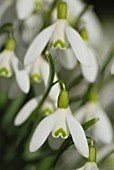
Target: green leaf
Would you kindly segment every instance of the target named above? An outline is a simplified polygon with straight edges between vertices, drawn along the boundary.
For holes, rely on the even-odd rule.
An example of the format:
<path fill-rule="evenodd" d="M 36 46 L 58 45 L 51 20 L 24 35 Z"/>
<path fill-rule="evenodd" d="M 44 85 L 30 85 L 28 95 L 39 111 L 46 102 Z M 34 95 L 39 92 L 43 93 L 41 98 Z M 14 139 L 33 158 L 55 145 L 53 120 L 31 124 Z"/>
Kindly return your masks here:
<path fill-rule="evenodd" d="M 88 121 L 82 125 L 83 129 L 86 130 L 95 124 L 99 121 L 99 118 L 94 118 Z"/>

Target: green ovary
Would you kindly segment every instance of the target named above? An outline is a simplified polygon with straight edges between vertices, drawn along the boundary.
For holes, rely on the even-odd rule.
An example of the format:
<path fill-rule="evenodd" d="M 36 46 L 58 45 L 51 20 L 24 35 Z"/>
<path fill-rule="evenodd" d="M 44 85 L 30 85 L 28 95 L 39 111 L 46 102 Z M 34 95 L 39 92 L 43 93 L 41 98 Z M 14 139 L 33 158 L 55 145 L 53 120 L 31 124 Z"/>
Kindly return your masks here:
<path fill-rule="evenodd" d="M 46 113 L 51 114 L 52 114 L 52 110 L 50 108 L 46 108 L 43 110 L 43 114 L 48 114 Z"/>
<path fill-rule="evenodd" d="M 57 48 L 59 46 L 62 48 L 66 48 L 66 46 L 64 42 L 59 39 L 58 40 L 54 42 L 52 46 L 55 48 Z"/>
<path fill-rule="evenodd" d="M 54 132 L 55 137 L 61 136 L 59 135 L 61 134 L 63 138 L 66 138 L 67 136 L 67 134 L 63 128 L 60 128 Z"/>
<path fill-rule="evenodd" d="M 34 81 L 41 82 L 42 81 L 41 77 L 37 74 L 33 74 L 32 76 L 31 74 L 31 79 Z"/>
<path fill-rule="evenodd" d="M 0 75 L 5 75 L 7 78 L 9 73 L 9 72 L 7 68 L 6 67 L 2 67 L 4 68 L 0 69 Z M 2 73 L 3 73 L 4 74 L 2 74 Z"/>

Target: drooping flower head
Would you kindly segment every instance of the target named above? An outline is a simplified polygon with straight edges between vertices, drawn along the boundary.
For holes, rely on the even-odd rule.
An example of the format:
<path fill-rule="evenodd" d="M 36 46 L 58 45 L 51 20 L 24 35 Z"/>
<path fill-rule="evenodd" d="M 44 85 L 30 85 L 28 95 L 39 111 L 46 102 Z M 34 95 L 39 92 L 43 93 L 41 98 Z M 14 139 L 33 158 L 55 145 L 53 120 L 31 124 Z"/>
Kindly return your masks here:
<path fill-rule="evenodd" d="M 56 22 L 50 26 L 46 28 L 41 32 L 37 35 L 33 42 L 30 46 L 25 56 L 24 61 L 25 65 L 31 64 L 31 63 L 37 59 L 37 58 L 42 52 L 49 41 L 49 43 L 52 48 L 59 48 L 64 50 L 70 46 L 71 46 L 76 58 L 83 64 L 87 66 L 91 65 L 90 64 L 90 58 L 88 53 L 88 49 L 85 44 L 85 43 L 77 31 L 70 26 L 67 21 L 67 6 L 66 2 L 60 2 L 58 5 L 58 13 Z"/>
<path fill-rule="evenodd" d="M 17 83 L 19 87 L 23 92 L 28 93 L 30 87 L 29 78 L 27 73 L 26 70 L 25 70 L 23 65 L 16 56 L 14 51 L 15 47 L 15 41 L 11 34 L 10 36 L 6 42 L 5 47 L 5 48 L 1 54 L 0 55 L 0 76 L 2 76 L 6 78 L 9 78 L 13 76 L 14 73 L 15 75 L 15 76 Z"/>
<path fill-rule="evenodd" d="M 40 148 L 43 144 L 51 132 L 54 138 L 56 138 L 60 137 L 64 139 L 68 138 L 69 135 L 71 135 L 75 145 L 79 153 L 85 157 L 88 157 L 88 146 L 87 141 L 84 130 L 83 129 L 79 122 L 74 118 L 69 108 L 69 100 L 68 93 L 65 88 L 60 93 L 58 99 L 58 107 L 56 111 L 42 120 L 37 127 L 32 137 L 30 144 L 30 151 L 33 152 Z"/>

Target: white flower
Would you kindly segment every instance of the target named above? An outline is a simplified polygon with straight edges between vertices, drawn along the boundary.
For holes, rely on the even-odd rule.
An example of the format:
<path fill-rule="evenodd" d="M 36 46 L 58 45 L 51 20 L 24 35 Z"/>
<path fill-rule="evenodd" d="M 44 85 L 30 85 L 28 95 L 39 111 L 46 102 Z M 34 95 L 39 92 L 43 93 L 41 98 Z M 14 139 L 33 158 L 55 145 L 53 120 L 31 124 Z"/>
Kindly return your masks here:
<path fill-rule="evenodd" d="M 89 10 L 81 17 L 80 21 L 85 23 L 86 27 L 88 32 L 89 40 L 95 47 L 97 47 L 100 51 L 99 46 L 103 39 L 103 30 L 100 22 L 97 16 L 94 12 L 93 10 Z M 72 24 L 70 25 L 74 25 L 76 21 L 80 14 L 83 10 L 86 5 L 83 1 L 79 0 L 66 0 L 66 1 L 68 5 L 68 13 L 67 17 L 68 21 Z M 57 10 L 55 9 L 53 13 L 53 21 L 54 19 L 54 22 L 57 17 Z"/>
<path fill-rule="evenodd" d="M 98 168 L 96 163 L 94 162 L 88 162 L 82 167 L 75 170 L 99 170 L 99 168 Z"/>
<path fill-rule="evenodd" d="M 88 147 L 87 141 L 84 130 L 83 129 L 79 122 L 74 118 L 72 114 L 68 109 L 69 108 L 65 109 L 58 108 L 54 113 L 48 116 L 41 121 L 37 127 L 32 137 L 30 144 L 30 151 L 33 152 L 40 148 L 43 144 L 51 132 L 53 137 L 57 138 L 60 136 L 65 139 L 71 134 L 72 137 L 75 145 L 79 153 L 85 157 L 88 157 L 89 152 Z"/>
<path fill-rule="evenodd" d="M 19 87 L 24 93 L 28 93 L 29 91 L 30 86 L 28 74 L 27 75 L 26 69 L 25 71 L 22 64 L 15 55 L 14 51 L 7 50 L 5 49 L 0 55 L 0 76 L 3 76 L 7 78 L 14 76 L 12 75 L 15 74 L 15 76 L 17 83 Z"/>
<path fill-rule="evenodd" d="M 31 64 L 27 66 L 26 65 L 26 69 L 29 74 L 31 79 L 36 82 L 39 83 L 43 80 L 45 85 L 46 86 L 47 86 L 49 74 L 49 64 L 44 60 L 42 56 L 39 56 L 38 59 L 37 59 Z"/>
<path fill-rule="evenodd" d="M 104 143 L 111 143 L 113 139 L 113 129 L 110 121 L 107 115 L 107 114 L 102 108 L 98 102 L 88 102 L 85 106 L 81 107 L 75 114 L 77 121 L 78 119 L 81 123 L 82 122 L 89 119 L 96 117 L 100 118 L 99 122 L 95 125 L 94 125 L 93 129 L 93 133 L 96 138 L 97 139 Z"/>
<path fill-rule="evenodd" d="M 68 23 L 66 19 L 60 19 L 59 17 L 55 23 L 48 27 L 38 34 L 33 42 L 30 46 L 25 56 L 24 61 L 25 65 L 31 64 L 32 62 L 36 60 L 39 55 L 41 54 L 48 42 L 50 42 L 50 43 L 53 48 L 57 48 L 64 49 L 71 45 L 71 47 L 77 59 L 83 64 L 87 66 L 91 65 L 90 64 L 90 59 L 88 49 L 85 43 L 77 31 L 72 28 Z M 65 7 L 67 8 L 66 5 Z"/>

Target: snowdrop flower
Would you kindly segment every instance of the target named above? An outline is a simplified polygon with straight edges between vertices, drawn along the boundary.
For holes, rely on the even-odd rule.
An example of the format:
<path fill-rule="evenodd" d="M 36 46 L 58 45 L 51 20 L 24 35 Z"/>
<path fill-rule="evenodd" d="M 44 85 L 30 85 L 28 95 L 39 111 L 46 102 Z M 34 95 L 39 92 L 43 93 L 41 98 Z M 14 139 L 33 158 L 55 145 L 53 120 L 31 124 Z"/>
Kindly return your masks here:
<path fill-rule="evenodd" d="M 4 50 L 0 55 L 0 76 L 2 76 L 8 78 L 12 77 L 14 73 L 15 75 L 15 76 L 17 83 L 19 87 L 24 93 L 28 93 L 29 91 L 30 86 L 28 74 L 27 74 L 26 70 L 24 70 L 22 63 L 19 61 L 14 52 L 15 44 L 14 40 L 12 36 L 10 36 L 10 37 L 7 41 L 5 45 L 5 49 Z"/>
<path fill-rule="evenodd" d="M 113 129 L 110 121 L 107 115 L 107 114 L 100 105 L 97 100 L 92 100 L 88 102 L 75 113 L 75 116 L 78 121 L 82 122 L 89 119 L 96 117 L 100 118 L 99 122 L 95 125 L 94 124 L 93 130 L 94 131 L 92 131 L 95 137 L 102 142 L 108 144 L 106 143 L 111 143 L 113 139 Z"/>
<path fill-rule="evenodd" d="M 97 16 L 93 11 L 94 10 L 89 10 L 81 17 L 80 21 L 85 23 L 87 28 L 89 40 L 96 48 L 100 50 L 99 47 L 99 46 L 103 39 L 103 30 L 100 22 Z M 74 25 L 80 14 L 83 10 L 86 5 L 83 1 L 79 0 L 66 0 L 66 1 L 68 5 L 68 18 L 67 16 L 69 23 L 70 21 L 71 25 Z M 57 12 L 56 9 L 53 13 L 53 20 L 55 20 L 57 16 Z"/>
<path fill-rule="evenodd" d="M 99 170 L 98 166 L 97 168 L 96 159 L 96 150 L 94 146 L 89 146 L 89 159 L 88 157 L 86 164 L 82 167 L 75 170 Z"/>
<path fill-rule="evenodd" d="M 48 27 L 38 34 L 33 42 L 30 46 L 25 56 L 24 61 L 25 65 L 31 64 L 32 62 L 36 60 L 39 55 L 41 54 L 48 42 L 50 42 L 50 45 L 54 48 L 66 49 L 70 44 L 71 46 L 71 47 L 77 59 L 83 64 L 87 66 L 91 65 L 90 64 L 90 59 L 89 55 L 88 50 L 83 40 L 77 31 L 72 28 L 68 23 L 66 19 L 67 15 L 67 4 L 64 2 L 60 2 L 58 5 L 58 18 L 56 22 L 50 26 Z"/>
<path fill-rule="evenodd" d="M 69 101 L 68 94 L 66 90 L 64 89 L 60 92 L 58 100 L 58 109 L 53 113 L 42 120 L 37 127 L 32 137 L 30 144 L 30 152 L 33 152 L 40 148 L 46 140 L 50 133 L 52 133 L 52 136 L 55 138 L 62 137 L 60 138 L 66 139 L 71 134 L 72 137 L 75 145 L 79 153 L 85 157 L 88 157 L 88 153 L 89 153 L 87 141 L 84 130 L 83 129 L 79 122 L 74 118 L 68 107 Z"/>
<path fill-rule="evenodd" d="M 45 59 L 43 59 L 43 56 L 39 56 L 38 59 L 37 59 L 31 64 L 27 66 L 26 65 L 26 69 L 32 81 L 37 82 L 35 83 L 39 83 L 43 82 L 45 87 L 49 86 L 48 85 L 49 73 L 49 66 L 48 62 L 45 61 Z M 57 101 L 58 96 L 60 91 L 60 87 L 57 83 L 55 86 L 53 86 L 49 94 L 51 98 L 55 101 Z M 56 74 L 55 73 L 54 81 L 57 81 L 58 79 Z"/>

